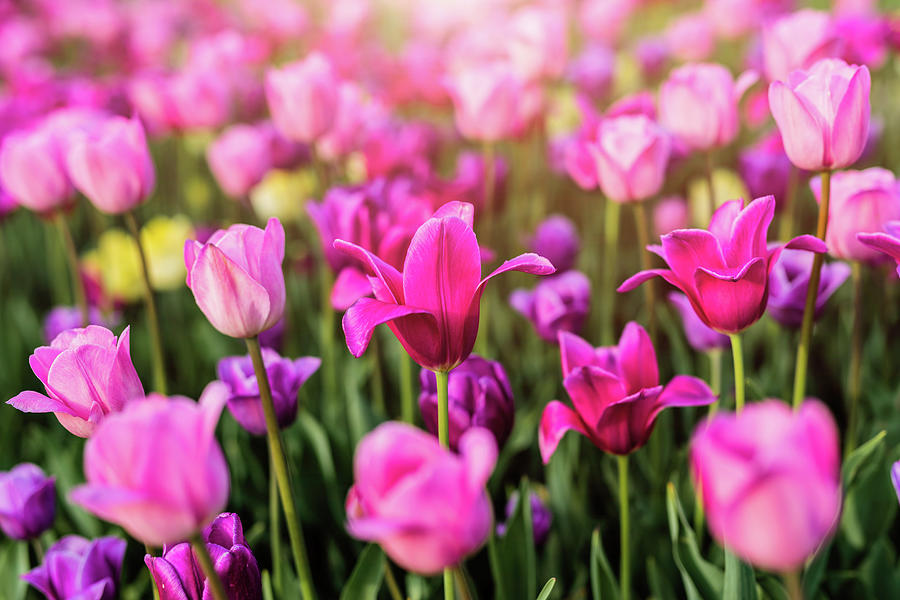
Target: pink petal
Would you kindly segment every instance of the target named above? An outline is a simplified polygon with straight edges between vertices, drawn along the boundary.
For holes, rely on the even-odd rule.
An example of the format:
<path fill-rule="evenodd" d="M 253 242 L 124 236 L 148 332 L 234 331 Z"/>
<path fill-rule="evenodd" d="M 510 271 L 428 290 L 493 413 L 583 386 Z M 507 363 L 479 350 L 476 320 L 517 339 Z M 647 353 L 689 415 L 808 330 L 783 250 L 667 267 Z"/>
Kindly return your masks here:
<path fill-rule="evenodd" d="M 693 274 L 697 268 L 701 266 L 712 269 L 720 269 L 726 266 L 719 241 L 713 234 L 705 230 L 690 229 L 674 231 L 661 237 L 666 260 L 672 272 L 684 283 L 678 287 L 693 286 Z"/>
<path fill-rule="evenodd" d="M 775 200 L 771 195 L 754 200 L 742 210 L 735 220 L 731 232 L 730 240 L 723 246 L 726 264 L 733 267 L 745 264 L 754 257 L 766 256 L 766 240 L 768 228 L 774 216 Z"/>
<path fill-rule="evenodd" d="M 723 275 L 702 267 L 697 270 L 695 277 L 699 305 L 702 305 L 704 320 L 711 328 L 724 333 L 737 333 L 754 323 L 762 316 L 766 305 L 767 277 L 768 269 L 766 259 L 756 258 L 749 262 L 735 275 Z"/>
<path fill-rule="evenodd" d="M 564 404 L 555 400 L 548 403 L 543 412 L 539 429 L 539 445 L 543 463 L 547 464 L 566 432 L 573 430 L 585 436 L 590 437 L 584 424 L 576 413 Z"/>
<path fill-rule="evenodd" d="M 444 204 L 435 211 L 431 218 L 456 217 L 462 220 L 470 229 L 474 229 L 474 218 L 475 208 L 473 204 L 467 202 L 457 201 L 452 201 Z"/>
<path fill-rule="evenodd" d="M 30 413 L 38 413 L 59 412 L 71 414 L 72 410 L 63 402 L 33 391 L 24 391 L 6 402 L 21 412 Z"/>
<path fill-rule="evenodd" d="M 703 380 L 693 376 L 677 375 L 665 386 L 657 401 L 660 410 L 666 407 L 679 407 L 708 405 L 713 403 L 717 397 Z"/>
<path fill-rule="evenodd" d="M 372 294 L 372 286 L 368 277 L 356 267 L 345 267 L 339 273 L 332 288 L 330 296 L 330 302 L 335 311 L 344 311 L 355 302 L 361 298 Z"/>
<path fill-rule="evenodd" d="M 822 169 L 825 165 L 825 143 L 822 127 L 792 90 L 779 80 L 770 84 L 768 93 L 770 109 L 781 133 L 786 153 L 793 164 L 798 168 L 814 171 Z"/>
<path fill-rule="evenodd" d="M 734 224 L 743 209 L 743 200 L 730 200 L 719 206 L 713 214 L 710 221 L 708 230 L 718 239 L 721 246 L 724 247 L 730 242 Z"/>
<path fill-rule="evenodd" d="M 431 315 L 427 310 L 404 305 L 391 304 L 370 298 L 361 298 L 345 312 L 342 322 L 348 348 L 353 356 L 360 357 L 365 351 L 371 339 L 374 329 L 378 325 L 403 317 L 416 314 L 425 315 Z"/>
<path fill-rule="evenodd" d="M 827 246 L 823 241 L 812 235 L 805 234 L 794 238 L 785 244 L 784 249 L 798 249 L 818 253 L 823 253 L 827 252 Z"/>
<path fill-rule="evenodd" d="M 284 274 L 282 267 L 285 251 L 285 234 L 283 226 L 277 218 L 270 218 L 266 226 L 261 249 L 247 259 L 258 261 L 258 282 L 266 289 L 270 302 L 270 306 L 267 319 L 263 329 L 267 329 L 274 325 L 283 316 L 286 297 Z"/>
<path fill-rule="evenodd" d="M 573 403 L 575 410 L 586 425 L 593 430 L 601 419 L 607 407 L 623 399 L 628 395 L 622 380 L 617 375 L 595 366 L 579 367 L 571 372 L 564 380 L 563 384 Z"/>
<path fill-rule="evenodd" d="M 627 386 L 626 394 L 633 394 L 644 388 L 656 387 L 659 383 L 657 360 L 653 346 L 649 336 L 644 328 L 635 322 L 629 322 L 626 326 L 618 344 L 619 354 L 618 352 L 619 368 Z"/>
<path fill-rule="evenodd" d="M 460 438 L 458 445 L 459 453 L 465 463 L 465 476 L 471 491 L 476 492 L 483 490 L 495 467 L 498 454 L 496 439 L 489 429 L 479 427 L 474 427 L 467 430 Z"/>
<path fill-rule="evenodd" d="M 479 292 L 488 280 L 502 273 L 510 271 L 517 271 L 537 275 L 549 275 L 555 273 L 556 269 L 546 258 L 533 253 L 526 253 L 514 258 L 506 261 L 482 280 L 478 286 Z"/>
<path fill-rule="evenodd" d="M 342 240 L 335 240 L 333 244 L 334 248 L 354 258 L 362 263 L 369 275 L 382 284 L 378 287 L 372 286 L 373 291 L 378 299 L 385 302 L 391 301 L 398 304 L 404 302 L 403 283 L 403 277 L 396 269 L 372 253 L 358 245 Z"/>
<path fill-rule="evenodd" d="M 560 330 L 558 335 L 563 377 L 565 377 L 578 367 L 592 365 L 599 366 L 594 347 L 586 341 L 573 333 Z"/>
<path fill-rule="evenodd" d="M 665 269 L 650 269 L 652 270 L 641 271 L 630 277 L 617 288 L 618 293 L 628 292 L 633 290 L 643 283 L 655 277 L 660 277 L 672 285 L 688 294 L 689 289 L 685 289 L 685 284 L 681 282 L 671 270 Z"/>
<path fill-rule="evenodd" d="M 858 233 L 857 238 L 860 242 L 891 257 L 900 264 L 900 238 L 895 237 L 888 234 L 879 232 L 880 233 Z"/>
<path fill-rule="evenodd" d="M 845 93 L 837 109 L 831 134 L 832 168 L 843 168 L 851 165 L 862 155 L 869 132 L 869 123 L 871 110 L 869 100 L 871 84 L 871 77 L 867 66 L 862 66 L 852 76 Z"/>

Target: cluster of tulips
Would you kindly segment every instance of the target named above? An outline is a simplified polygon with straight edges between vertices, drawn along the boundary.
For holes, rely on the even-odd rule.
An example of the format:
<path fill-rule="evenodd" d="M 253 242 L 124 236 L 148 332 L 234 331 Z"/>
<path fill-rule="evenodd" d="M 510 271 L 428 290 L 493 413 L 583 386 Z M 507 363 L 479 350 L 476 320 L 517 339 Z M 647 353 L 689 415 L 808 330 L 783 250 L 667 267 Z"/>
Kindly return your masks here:
<path fill-rule="evenodd" d="M 791 598 L 900 596 L 891 481 L 900 497 L 898 380 L 892 366 L 900 255 L 900 189 L 892 158 L 900 24 L 869 1 L 836 1 L 828 12 L 786 0 L 530 0 L 382 1 L 25 0 L 0 6 L 0 288 L 6 394 L 0 437 L 0 552 L 0 592 L 18 600 L 37 591 L 50 600 L 204 600 L 434 598 Z M 618 532 L 618 572 L 610 566 L 600 535 Z M 66 467 L 69 452 L 83 461 L 83 475 Z M 730 348 L 734 370 L 721 364 Z"/>

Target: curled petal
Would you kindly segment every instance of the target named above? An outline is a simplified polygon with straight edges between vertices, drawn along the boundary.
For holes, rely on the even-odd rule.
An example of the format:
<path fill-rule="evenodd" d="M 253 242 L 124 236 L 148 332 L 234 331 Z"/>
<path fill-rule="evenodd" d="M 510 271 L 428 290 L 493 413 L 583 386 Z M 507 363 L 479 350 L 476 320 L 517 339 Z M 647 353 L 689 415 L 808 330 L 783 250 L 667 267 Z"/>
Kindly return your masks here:
<path fill-rule="evenodd" d="M 769 86 L 768 96 L 770 108 L 783 138 L 786 153 L 793 164 L 802 169 L 815 171 L 827 166 L 825 162 L 826 154 L 825 141 L 821 125 L 811 114 L 792 89 L 780 81 L 775 81 Z"/>
<path fill-rule="evenodd" d="M 765 258 L 756 258 L 749 262 L 735 275 L 726 275 L 701 267 L 694 273 L 699 303 L 703 308 L 704 321 L 712 328 L 720 332 L 736 334 L 757 321 L 765 310 L 766 302 L 768 268 Z"/>
<path fill-rule="evenodd" d="M 573 430 L 585 436 L 590 437 L 586 427 L 578 414 L 561 402 L 554 400 L 545 407 L 539 428 L 539 445 L 543 463 L 547 464 L 566 432 Z"/>
<path fill-rule="evenodd" d="M 426 310 L 404 305 L 391 304 L 370 298 L 361 298 L 345 312 L 342 322 L 348 348 L 353 356 L 360 357 L 365 351 L 371 339 L 374 328 L 378 325 L 406 316 L 417 314 L 428 315 L 432 314 Z"/>
<path fill-rule="evenodd" d="M 865 147 L 865 142 L 869 133 L 869 125 L 870 113 L 869 100 L 871 84 L 871 77 L 867 66 L 861 66 L 851 78 L 846 91 L 835 114 L 833 127 L 831 131 L 831 151 L 833 168 L 841 168 L 852 165 L 861 155 Z"/>
<path fill-rule="evenodd" d="M 618 345 L 619 351 L 618 361 L 622 375 L 627 385 L 627 393 L 632 394 L 644 388 L 655 387 L 659 382 L 659 378 L 657 360 L 653 346 L 649 336 L 644 328 L 635 322 L 629 322 L 626 326 Z"/>
<path fill-rule="evenodd" d="M 712 404 L 717 397 L 703 380 L 693 376 L 677 375 L 665 386 L 657 401 L 660 410 L 666 407 L 702 406 Z"/>

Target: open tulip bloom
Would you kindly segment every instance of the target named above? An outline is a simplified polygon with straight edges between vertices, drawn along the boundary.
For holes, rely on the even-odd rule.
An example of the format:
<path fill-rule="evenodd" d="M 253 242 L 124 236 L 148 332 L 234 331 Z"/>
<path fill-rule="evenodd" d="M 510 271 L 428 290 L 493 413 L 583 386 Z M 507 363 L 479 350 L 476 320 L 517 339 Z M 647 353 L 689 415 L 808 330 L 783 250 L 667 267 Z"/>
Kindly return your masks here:
<path fill-rule="evenodd" d="M 480 300 L 485 283 L 494 276 L 507 271 L 519 271 L 540 275 L 550 275 L 556 270 L 547 259 L 532 253 L 524 254 L 505 262 L 485 278 L 481 279 L 481 252 L 473 229 L 474 207 L 469 203 L 449 202 L 442 207 L 417 230 L 409 246 L 401 273 L 370 252 L 355 244 L 340 240 L 334 241 L 334 247 L 358 259 L 366 268 L 375 298 L 361 298 L 346 311 L 342 322 L 348 348 L 356 358 L 365 352 L 376 326 L 385 322 L 415 362 L 432 371 L 448 371 L 462 362 L 471 352 L 478 332 Z"/>
<path fill-rule="evenodd" d="M 618 288 L 618 292 L 627 292 L 653 277 L 660 277 L 685 293 L 698 317 L 710 328 L 726 334 L 739 333 L 757 321 L 765 313 L 768 297 L 768 277 L 783 248 L 795 248 L 819 253 L 827 251 L 824 242 L 810 235 L 799 236 L 782 245 L 767 246 L 767 230 L 774 216 L 775 200 L 772 195 L 754 200 L 745 207 L 740 199 L 724 203 L 713 215 L 708 230 L 692 229 L 676 230 L 661 237 L 662 245 L 647 247 L 666 261 L 670 269 L 654 269 L 642 271 L 629 278 Z"/>

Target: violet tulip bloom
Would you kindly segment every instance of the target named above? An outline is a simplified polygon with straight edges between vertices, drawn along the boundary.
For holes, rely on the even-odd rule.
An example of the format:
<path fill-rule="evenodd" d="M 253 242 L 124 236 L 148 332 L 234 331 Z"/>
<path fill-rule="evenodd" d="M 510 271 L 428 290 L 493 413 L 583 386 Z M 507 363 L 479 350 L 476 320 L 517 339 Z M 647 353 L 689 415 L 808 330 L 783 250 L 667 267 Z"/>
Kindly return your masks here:
<path fill-rule="evenodd" d="M 642 201 L 658 193 L 662 186 L 671 151 L 671 138 L 655 122 L 643 115 L 624 115 L 603 120 L 598 126 L 595 141 L 588 143 L 588 149 L 595 162 L 598 182 L 604 194 L 613 201 L 620 203 Z"/>
<path fill-rule="evenodd" d="M 571 333 L 560 332 L 559 341 L 564 385 L 573 403 L 574 409 L 554 399 L 545 407 L 539 428 L 539 445 L 543 462 L 547 464 L 565 434 L 570 430 L 582 434 L 603 451 L 619 455 L 627 455 L 644 445 L 652 432 L 656 417 L 666 407 L 709 405 L 717 399 L 705 382 L 693 376 L 677 375 L 665 386 L 660 385 L 656 355 L 647 332 L 634 321 L 626 325 L 617 347 L 594 348 L 586 341 Z"/>
<path fill-rule="evenodd" d="M 130 356 L 130 331 L 128 326 L 118 338 L 110 331 L 102 326 L 91 325 L 85 328 L 67 330 L 57 336 L 50 345 L 37 348 L 28 360 L 31 369 L 44 386 L 47 396 L 33 391 L 25 391 L 6 402 L 22 412 L 37 413 L 53 412 L 63 427 L 78 437 L 89 437 L 104 418 L 111 413 L 121 411 L 129 401 L 143 397 L 144 391 Z"/>
<path fill-rule="evenodd" d="M 12 539 L 23 540 L 35 538 L 52 526 L 56 511 L 56 492 L 54 477 L 47 477 L 39 467 L 30 463 L 22 463 L 7 472 L 0 472 L 0 530 Z"/>
<path fill-rule="evenodd" d="M 876 263 L 884 258 L 881 254 L 857 240 L 858 233 L 882 231 L 886 222 L 900 220 L 900 184 L 890 170 L 874 167 L 860 171 L 850 170 L 832 174 L 831 181 L 828 230 L 825 237 L 829 253 L 836 258 Z M 809 183 L 817 201 L 821 198 L 821 178 L 815 178 Z"/>
<path fill-rule="evenodd" d="M 59 134 L 54 128 L 47 126 L 41 126 L 31 129 L 14 132 L 4 137 L 0 149 L 0 184 L 20 205 L 38 213 L 48 213 L 71 205 L 74 199 L 73 188 L 65 167 L 63 143 Z"/>
<path fill-rule="evenodd" d="M 590 307 L 590 281 L 582 272 L 572 270 L 541 280 L 533 290 L 518 289 L 513 291 L 509 299 L 510 305 L 521 314 L 530 320 L 539 336 L 547 342 L 556 343 L 558 332 L 565 331 L 576 333 L 580 331 L 588 316 Z"/>
<path fill-rule="evenodd" d="M 456 564 L 480 547 L 489 535 L 493 520 L 491 502 L 484 487 L 496 464 L 497 448 L 492 433 L 480 428 L 469 429 L 459 440 L 459 455 L 442 447 L 434 436 L 406 424 L 388 422 L 379 426 L 360 441 L 354 457 L 354 484 L 346 498 L 347 529 L 355 538 L 378 543 L 389 557 L 401 567 L 416 574 L 431 575 Z"/>
<path fill-rule="evenodd" d="M 818 401 L 807 400 L 796 413 L 786 404 L 776 399 L 749 405 L 739 414 L 719 413 L 707 424 L 698 426 L 691 444 L 691 460 L 692 468 L 713 536 L 742 559 L 764 569 L 781 572 L 790 572 L 800 567 L 830 536 L 838 525 L 841 505 L 840 467 L 837 428 L 826 407 Z"/>
<path fill-rule="evenodd" d="M 844 168 L 854 163 L 863 152 L 869 132 L 871 79 L 868 67 L 852 66 L 839 59 L 823 59 L 812 66 L 808 71 L 792 71 L 786 82 L 776 81 L 770 84 L 768 93 L 770 109 L 781 133 L 787 156 L 796 167 L 811 171 Z"/>
<path fill-rule="evenodd" d="M 265 435 L 267 431 L 258 385 L 251 358 L 247 355 L 225 357 L 218 362 L 217 373 L 220 381 L 227 385 L 230 392 L 227 405 L 232 415 L 244 429 L 255 435 Z M 321 359 L 314 357 L 304 357 L 294 360 L 283 358 L 274 350 L 265 347 L 261 349 L 263 361 L 271 389 L 272 399 L 279 428 L 286 428 L 295 421 L 297 414 L 297 396 L 301 387 L 320 366 Z"/>
<path fill-rule="evenodd" d="M 670 292 L 668 296 L 669 301 L 673 304 L 681 317 L 686 338 L 690 346 L 698 352 L 707 352 L 711 350 L 730 347 L 730 341 L 729 337 L 710 328 L 698 317 L 686 295 L 678 292 Z"/>
<path fill-rule="evenodd" d="M 813 255 L 799 250 L 784 250 L 769 275 L 769 296 L 767 310 L 770 316 L 783 326 L 791 328 L 799 328 L 802 323 L 808 286 L 812 268 Z M 814 318 L 819 319 L 828 300 L 850 275 L 850 267 L 841 261 L 822 265 L 819 285 L 816 298 Z"/>
<path fill-rule="evenodd" d="M 894 259 L 897 264 L 897 273 L 900 277 L 900 221 L 895 221 L 884 224 L 885 232 L 867 233 L 861 233 L 857 234 L 857 239 L 863 244 Z"/>
<path fill-rule="evenodd" d="M 149 197 L 155 184 L 155 171 L 142 124 L 136 116 L 131 118 L 112 116 L 85 131 L 79 131 L 70 135 L 67 142 L 66 163 L 69 175 L 76 188 L 84 194 L 99 211 L 109 214 L 121 214 L 130 211 Z"/>
<path fill-rule="evenodd" d="M 826 12 L 804 9 L 787 14 L 774 21 L 763 29 L 762 38 L 762 49 L 766 75 L 769 81 L 786 81 L 792 72 L 799 69 L 807 69 L 820 59 L 839 56 L 842 46 L 833 18 Z"/>
<path fill-rule="evenodd" d="M 286 137 L 295 141 L 309 143 L 315 141 L 331 128 L 336 118 L 339 104 L 339 78 L 328 58 L 322 54 L 315 52 L 300 61 L 295 62 L 278 69 L 271 69 L 266 73 L 265 92 L 272 119 L 276 126 Z"/>
<path fill-rule="evenodd" d="M 766 136 L 758 142 L 742 151 L 739 156 L 738 167 L 741 176 L 752 198 L 767 195 L 774 195 L 779 208 L 783 207 L 787 193 L 792 167 L 791 161 L 787 156 L 779 133 L 775 131 Z"/>
<path fill-rule="evenodd" d="M 43 333 L 45 341 L 49 344 L 60 334 L 64 331 L 81 327 L 83 323 L 80 308 L 72 306 L 56 306 L 45 317 L 43 325 Z M 114 313 L 107 317 L 95 306 L 89 306 L 89 324 L 112 328 L 120 323 L 119 314 Z"/>
<path fill-rule="evenodd" d="M 539 275 L 549 275 L 556 270 L 548 260 L 535 254 L 524 254 L 505 262 L 485 278 L 481 279 L 481 252 L 473 228 L 474 207 L 468 203 L 450 202 L 442 207 L 418 229 L 409 245 L 401 272 L 361 246 L 341 240 L 334 241 L 334 247 L 357 259 L 367 270 L 375 298 L 360 298 L 345 313 L 342 322 L 348 348 L 356 358 L 365 352 L 376 326 L 385 322 L 415 362 L 425 368 L 435 371 L 449 371 L 468 357 L 474 345 L 478 329 L 481 295 L 486 281 L 499 274 L 510 270 Z"/>
<path fill-rule="evenodd" d="M 580 248 L 580 239 L 574 223 L 568 218 L 562 215 L 556 214 L 547 217 L 538 225 L 533 236 L 527 244 L 529 249 L 533 252 L 548 259 L 554 266 L 559 273 L 572 269 L 575 265 Z"/>
<path fill-rule="evenodd" d="M 221 513 L 212 523 L 205 527 L 202 536 L 213 562 L 214 568 L 225 589 L 228 600 L 262 600 L 261 577 L 257 561 L 245 540 L 241 520 L 236 513 Z M 179 600 L 212 598 L 207 578 L 188 541 L 164 547 L 162 556 L 145 555 L 144 561 L 150 571 L 159 594 L 159 600 Z"/>
<path fill-rule="evenodd" d="M 283 227 L 278 219 L 272 217 L 264 230 L 246 224 L 237 224 L 216 232 L 203 244 L 193 240 L 185 240 L 184 257 L 187 273 L 187 285 L 191 290 L 200 309 L 215 328 L 226 335 L 237 338 L 250 338 L 271 327 L 283 316 L 285 304 L 285 286 L 282 265 L 285 249 L 285 236 Z"/>
<path fill-rule="evenodd" d="M 454 450 L 458 449 L 459 440 L 465 432 L 474 427 L 483 427 L 494 435 L 498 447 L 502 447 L 512 430 L 515 410 L 511 387 L 505 371 L 500 363 L 472 354 L 449 374 L 448 412 L 449 424 L 449 447 Z M 421 390 L 418 401 L 425 426 L 434 435 L 438 434 L 438 395 L 436 375 L 424 368 L 420 373 Z"/>
<path fill-rule="evenodd" d="M 132 403 L 123 411 L 107 418 L 87 443 L 84 452 L 84 466 L 87 483 L 72 490 L 70 499 L 98 517 L 121 526 L 135 539 L 152 546 L 177 543 L 198 532 L 223 510 L 228 499 L 230 480 L 227 463 L 215 436 L 215 427 L 230 392 L 224 384 L 215 381 L 206 387 L 198 402 L 182 397 L 167 398 L 154 393 L 142 401 Z"/>
<path fill-rule="evenodd" d="M 530 499 L 532 519 L 532 528 L 534 543 L 537 547 L 545 542 L 549 534 L 552 521 L 552 513 L 536 491 L 531 491 L 529 495 Z M 512 492 L 505 507 L 506 522 L 498 523 L 496 527 L 496 534 L 499 536 L 505 536 L 507 531 L 508 521 L 511 519 L 517 508 L 520 496 L 518 490 Z"/>
<path fill-rule="evenodd" d="M 786 244 L 768 248 L 766 240 L 768 228 L 774 216 L 775 200 L 771 195 L 753 201 L 744 208 L 741 199 L 726 202 L 714 213 L 708 230 L 692 229 L 676 230 L 662 237 L 662 246 L 648 247 L 667 262 L 669 269 L 653 269 L 639 272 L 627 280 L 618 288 L 619 293 L 630 291 L 649 279 L 658 276 L 685 293 L 699 318 L 709 327 L 722 333 L 738 333 L 756 322 L 764 314 L 768 297 L 768 276 L 783 248 L 794 248 L 818 252 L 826 252 L 825 244 L 813 236 L 805 235 L 794 238 Z"/>
<path fill-rule="evenodd" d="M 103 537 L 91 541 L 76 535 L 67 535 L 52 545 L 45 554 L 41 565 L 22 575 L 22 579 L 44 594 L 47 600 L 114 600 L 119 597 L 120 573 L 127 545 L 124 539 L 113 537 Z"/>

